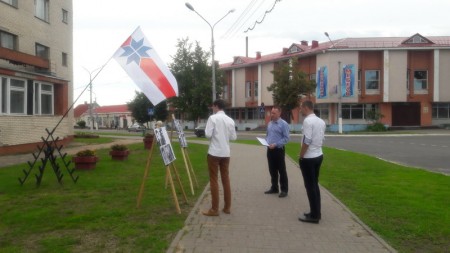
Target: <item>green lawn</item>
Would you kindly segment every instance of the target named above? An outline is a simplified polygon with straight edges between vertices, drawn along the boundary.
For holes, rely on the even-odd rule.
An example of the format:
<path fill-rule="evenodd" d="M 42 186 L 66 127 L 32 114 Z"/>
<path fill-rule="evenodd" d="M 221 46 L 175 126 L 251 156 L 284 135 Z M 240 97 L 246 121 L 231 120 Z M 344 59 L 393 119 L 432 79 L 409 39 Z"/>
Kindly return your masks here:
<path fill-rule="evenodd" d="M 109 158 L 107 149 L 96 151 L 101 158 L 94 171 L 76 171 L 80 178 L 75 185 L 64 170 L 64 185 L 59 185 L 52 170 L 48 167 L 40 187 L 36 187 L 33 173 L 24 186 L 20 186 L 17 178 L 23 176 L 24 165 L 0 168 L 0 252 L 165 252 L 178 230 L 182 228 L 185 219 L 208 181 L 205 158 L 207 145 L 189 144 L 190 157 L 198 178 L 200 187 L 196 191 L 195 197 L 190 194 L 185 168 L 178 144 L 173 144 L 177 159 L 175 164 L 181 175 L 189 203 L 184 205 L 182 195 L 178 194 L 182 210 L 182 215 L 176 214 L 170 189 L 164 189 L 165 168 L 159 155 L 155 150 L 141 208 L 136 208 L 136 200 L 145 167 L 148 151 L 143 149 L 143 143 L 129 145 L 132 154 L 126 162 L 113 161 Z M 450 244 L 450 177 L 390 163 L 365 155 L 328 148 L 324 148 L 325 158 L 321 171 L 320 183 L 353 211 L 357 216 L 396 249 L 400 252 L 449 252 Z M 296 161 L 299 150 L 299 143 L 288 143 L 287 153 Z M 256 144 L 256 141 L 238 141 L 242 143 Z M 105 139 L 99 138 L 97 143 L 104 143 Z"/>
<path fill-rule="evenodd" d="M 148 150 L 144 150 L 142 143 L 130 145 L 131 153 L 127 161 L 112 161 L 108 154 L 109 149 L 96 151 L 100 158 L 95 171 L 75 171 L 79 178 L 76 184 L 72 182 L 68 174 L 64 171 L 63 185 L 59 185 L 51 168 L 47 168 L 40 187 L 36 187 L 34 176 L 37 170 L 33 172 L 23 186 L 19 185 L 18 177 L 23 177 L 24 165 L 0 168 L 0 252 L 165 252 L 179 229 L 181 229 L 186 218 L 208 181 L 205 158 L 207 146 L 193 144 L 189 145 L 190 154 L 199 154 L 190 156 L 199 182 L 195 197 L 191 194 L 180 149 L 176 142 L 173 146 L 177 159 L 175 164 L 183 181 L 184 188 L 188 197 L 188 204 L 184 203 L 182 195 L 178 193 L 182 214 L 177 214 L 170 189 L 165 189 L 165 167 L 157 150 L 155 150 L 142 202 L 141 208 L 136 209 L 136 202 L 148 155 Z"/>
<path fill-rule="evenodd" d="M 450 252 L 450 177 L 413 168 L 402 166 L 377 159 L 366 155 L 324 147 L 324 161 L 320 173 L 320 184 L 326 188 L 342 202 L 366 224 L 396 249 L 400 252 Z M 299 152 L 299 143 L 290 143 L 287 148 L 288 153 L 296 162 Z"/>

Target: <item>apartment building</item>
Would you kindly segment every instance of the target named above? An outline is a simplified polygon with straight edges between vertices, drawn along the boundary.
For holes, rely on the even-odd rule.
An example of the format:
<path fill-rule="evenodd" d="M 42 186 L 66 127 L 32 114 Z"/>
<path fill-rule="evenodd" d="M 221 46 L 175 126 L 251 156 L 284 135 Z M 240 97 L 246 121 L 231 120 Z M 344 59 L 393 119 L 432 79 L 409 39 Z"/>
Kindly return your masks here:
<path fill-rule="evenodd" d="M 37 143 L 41 143 L 41 137 L 47 137 L 46 128 L 50 131 L 60 122 L 53 136 L 68 142 L 73 134 L 73 112 L 65 114 L 72 104 L 73 88 L 73 68 L 72 64 L 73 54 L 73 21 L 72 0 L 61 0 L 57 1 L 43 0 L 26 1 L 18 0 L 0 0 L 0 154 L 5 154 L 35 149 Z"/>
<path fill-rule="evenodd" d="M 368 123 L 366 116 L 367 111 L 374 110 L 383 114 L 381 122 L 390 127 L 426 127 L 450 124 L 450 36 L 425 36 L 415 34 L 409 37 L 346 38 L 319 43 L 318 41 L 294 43 L 280 52 L 263 56 L 259 51 L 255 57 L 234 57 L 234 61 L 219 66 L 225 72 L 226 86 L 222 95 L 232 106 L 227 112 L 240 124 L 255 127 L 270 120 L 268 112 L 273 104 L 272 94 L 266 90 L 274 81 L 271 73 L 279 62 L 293 59 L 298 61 L 300 70 L 309 75 L 310 79 L 316 80 L 317 87 L 315 94 L 309 94 L 316 103 L 316 113 L 327 122 L 330 131 L 337 131 L 340 103 L 342 121 L 344 131 L 364 129 Z M 294 129 L 300 126 L 301 118 L 299 109 L 293 111 L 292 125 Z"/>

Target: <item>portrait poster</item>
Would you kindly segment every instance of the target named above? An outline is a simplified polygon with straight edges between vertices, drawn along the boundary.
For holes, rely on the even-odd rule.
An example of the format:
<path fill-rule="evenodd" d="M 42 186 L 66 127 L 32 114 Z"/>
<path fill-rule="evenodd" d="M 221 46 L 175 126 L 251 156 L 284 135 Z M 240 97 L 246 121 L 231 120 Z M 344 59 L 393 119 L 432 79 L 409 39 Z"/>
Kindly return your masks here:
<path fill-rule="evenodd" d="M 170 144 L 170 140 L 166 129 L 165 127 L 159 127 L 154 129 L 155 136 L 157 140 L 158 145 L 161 146 L 168 144 Z"/>
<path fill-rule="evenodd" d="M 179 121 L 180 120 L 174 120 L 175 126 L 178 136 L 179 142 L 181 147 L 186 148 L 188 147 L 187 143 L 183 129 Z"/>
<path fill-rule="evenodd" d="M 171 145 L 169 142 L 168 144 L 167 144 L 160 146 L 160 149 L 161 155 L 163 159 L 164 163 L 166 166 L 173 162 L 176 159 Z"/>

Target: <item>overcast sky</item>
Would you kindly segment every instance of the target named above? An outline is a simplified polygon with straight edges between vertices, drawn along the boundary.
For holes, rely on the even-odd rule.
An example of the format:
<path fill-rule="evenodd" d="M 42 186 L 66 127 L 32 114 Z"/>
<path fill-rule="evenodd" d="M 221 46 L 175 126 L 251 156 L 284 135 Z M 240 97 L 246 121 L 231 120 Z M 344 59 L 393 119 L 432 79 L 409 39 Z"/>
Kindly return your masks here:
<path fill-rule="evenodd" d="M 283 47 L 287 47 L 302 40 L 317 40 L 321 42 L 328 40 L 323 33 L 327 31 L 333 40 L 349 37 L 367 37 L 394 36 L 409 37 L 418 32 L 424 36 L 441 35 L 450 36 L 450 0 L 380 0 L 376 1 L 356 0 L 339 1 L 335 0 L 308 1 L 292 0 L 220 0 L 189 0 L 190 4 L 212 25 L 225 15 L 230 9 L 236 9 L 214 27 L 215 59 L 222 63 L 231 62 L 234 56 L 246 56 L 245 36 L 248 36 L 249 43 L 248 50 L 249 57 L 254 57 L 258 50 L 264 55 L 281 51 Z M 159 1 L 143 0 L 114 1 L 108 0 L 73 0 L 74 30 L 74 100 L 78 97 L 89 81 L 89 74 L 104 65 L 106 66 L 94 81 L 93 96 L 101 106 L 123 104 L 134 98 L 134 91 L 138 89 L 118 64 L 111 57 L 128 36 L 139 26 L 157 51 L 162 60 L 169 64 L 176 52 L 177 39 L 188 38 L 193 43 L 198 40 L 204 50 L 211 50 L 211 30 L 205 21 L 185 6 L 186 0 L 163 0 Z M 75 104 L 89 102 L 89 94 L 87 90 Z M 265 13 L 274 7 L 272 11 L 266 15 L 262 23 L 255 26 L 253 30 L 244 33 L 249 27 L 253 27 L 256 21 L 261 21 Z"/>

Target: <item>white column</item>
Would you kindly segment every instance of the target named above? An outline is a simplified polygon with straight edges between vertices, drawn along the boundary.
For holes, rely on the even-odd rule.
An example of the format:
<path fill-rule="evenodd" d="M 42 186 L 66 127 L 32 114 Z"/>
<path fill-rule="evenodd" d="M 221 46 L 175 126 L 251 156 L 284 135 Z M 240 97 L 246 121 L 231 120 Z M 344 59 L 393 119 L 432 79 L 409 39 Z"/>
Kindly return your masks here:
<path fill-rule="evenodd" d="M 258 99 L 257 97 L 258 101 L 258 106 L 264 101 L 260 100 L 262 99 L 262 66 L 260 63 L 258 66 Z"/>
<path fill-rule="evenodd" d="M 236 92 L 235 79 L 236 72 L 235 74 L 235 69 L 233 69 L 232 72 L 232 91 L 230 92 L 232 104 L 232 107 L 235 107 L 236 102 L 235 102 L 236 100 L 236 95 L 235 97 Z"/>
<path fill-rule="evenodd" d="M 384 69 L 383 74 L 384 72 L 383 81 L 383 102 L 389 102 L 389 91 L 390 87 L 389 80 L 389 75 L 390 65 L 389 52 L 388 50 L 384 50 L 384 55 L 383 60 L 384 58 L 384 63 L 383 67 Z"/>
<path fill-rule="evenodd" d="M 439 60 L 440 53 L 439 55 L 440 51 L 437 49 L 435 50 L 434 51 L 434 87 L 433 98 L 433 102 L 439 102 L 440 82 L 439 78 L 440 72 L 439 74 L 440 64 L 439 65 L 440 58 Z"/>

